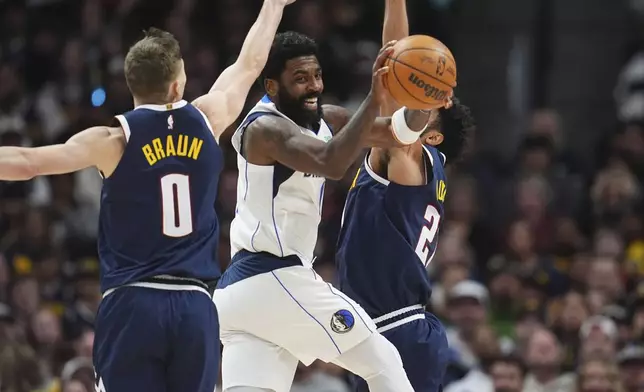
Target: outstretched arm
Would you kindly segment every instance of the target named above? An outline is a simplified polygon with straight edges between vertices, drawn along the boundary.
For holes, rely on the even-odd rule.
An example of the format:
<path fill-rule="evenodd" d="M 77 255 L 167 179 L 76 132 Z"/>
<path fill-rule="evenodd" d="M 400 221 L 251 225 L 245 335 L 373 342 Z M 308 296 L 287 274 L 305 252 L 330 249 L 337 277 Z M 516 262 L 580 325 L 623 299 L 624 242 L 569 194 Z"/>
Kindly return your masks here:
<path fill-rule="evenodd" d="M 409 36 L 409 26 L 406 5 L 406 0 L 385 0 L 385 12 L 382 36 L 383 43 L 395 40 L 400 40 L 408 36 Z M 381 113 L 382 116 L 390 116 L 401 107 L 390 97 L 382 104 Z"/>
<path fill-rule="evenodd" d="M 385 93 L 380 98 L 380 117 L 375 121 L 371 130 L 365 137 L 366 146 L 386 149 L 403 147 L 414 142 L 425 128 L 430 118 L 430 113 L 417 110 L 402 109 L 389 94 Z M 383 43 L 395 41 L 405 38 L 409 35 L 409 26 L 407 18 L 406 0 L 386 0 L 385 7 L 385 15 L 383 27 Z M 336 124 L 344 124 L 352 116 L 347 110 L 338 106 L 326 105 L 324 109 L 325 119 L 335 124 L 337 130 L 342 128 Z M 394 116 L 397 109 L 401 111 Z"/>
<path fill-rule="evenodd" d="M 341 124 L 335 121 L 332 126 L 342 127 L 341 131 L 327 143 L 302 133 L 297 125 L 282 118 L 267 116 L 262 117 L 254 122 L 245 130 L 244 149 L 243 153 L 249 162 L 259 164 L 270 164 L 276 161 L 294 170 L 323 176 L 334 179 L 342 178 L 355 159 L 362 148 L 366 146 L 365 141 L 372 128 L 377 116 L 384 93 L 383 78 L 388 71 L 384 64 L 387 58 L 391 53 L 394 42 L 390 42 L 382 48 L 373 66 L 372 87 L 370 92 L 356 113 L 349 119 Z M 323 118 L 327 119 L 326 112 Z"/>
<path fill-rule="evenodd" d="M 341 132 L 327 143 L 302 133 L 296 125 L 280 117 L 274 116 L 264 116 L 252 123 L 245 131 L 245 150 L 247 159 L 252 162 L 254 157 L 261 156 L 263 160 L 276 161 L 294 170 L 317 175 L 332 179 L 341 179 L 354 161 L 364 145 L 365 131 L 371 128 L 379 110 L 379 104 L 370 94 L 365 100 L 354 116 L 350 119 Z"/>
<path fill-rule="evenodd" d="M 85 130 L 73 136 L 64 144 L 60 144 L 34 148 L 16 147 L 0 147 L 0 180 L 18 181 L 31 179 L 40 175 L 50 175 L 70 173 L 94 166 L 108 175 L 113 171 L 121 155 L 125 142 L 122 132 L 119 128 L 95 127 Z"/>
<path fill-rule="evenodd" d="M 396 136 L 394 129 L 395 124 L 392 117 L 382 117 L 377 117 L 369 131 L 364 133 L 363 142 L 365 147 L 389 148 L 400 147 L 404 147 L 408 143 L 402 143 Z M 335 133 L 339 136 L 344 131 L 343 124 L 347 124 L 352 115 L 349 110 L 339 106 L 333 105 L 323 105 L 324 119 L 337 128 L 341 128 L 340 132 Z M 421 111 L 404 108 L 402 117 L 410 130 L 420 133 L 426 126 L 430 118 L 430 114 Z M 383 104 L 380 105 L 381 109 Z"/>
<path fill-rule="evenodd" d="M 253 84 L 260 75 L 266 63 L 274 37 L 282 17 L 284 7 L 296 0 L 264 0 L 262 8 L 256 21 L 251 28 L 245 39 L 238 58 L 233 64 L 223 71 L 207 94 L 196 99 L 193 103 L 206 114 L 217 138 L 235 121 L 242 111 L 248 94 Z"/>
<path fill-rule="evenodd" d="M 423 162 L 421 154 L 414 154 L 414 148 L 396 148 L 400 146 L 385 145 L 381 143 L 373 143 L 372 153 L 370 157 L 372 167 L 386 161 L 386 167 L 375 168 L 386 173 L 389 180 L 399 184 L 408 185 L 419 185 L 425 183 L 424 172 L 418 163 Z M 409 26 L 406 5 L 406 0 L 385 0 L 385 13 L 383 27 L 383 41 L 394 39 L 399 40 L 409 36 Z M 405 130 L 418 131 L 424 130 L 430 120 L 431 112 L 414 111 L 400 106 L 390 95 L 381 106 L 381 116 L 394 116 L 398 119 L 399 129 Z M 375 132 L 375 138 L 382 133 Z M 400 116 L 403 110 L 404 116 Z"/>

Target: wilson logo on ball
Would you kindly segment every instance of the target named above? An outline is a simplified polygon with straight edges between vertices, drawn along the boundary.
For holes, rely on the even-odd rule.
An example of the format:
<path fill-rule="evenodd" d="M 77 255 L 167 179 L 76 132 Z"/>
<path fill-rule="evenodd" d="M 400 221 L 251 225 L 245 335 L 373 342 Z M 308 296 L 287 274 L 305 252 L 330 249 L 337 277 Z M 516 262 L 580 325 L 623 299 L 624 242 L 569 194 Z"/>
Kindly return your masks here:
<path fill-rule="evenodd" d="M 409 77 L 409 81 L 414 85 L 419 88 L 424 90 L 425 97 L 431 98 L 435 100 L 440 101 L 446 99 L 448 92 L 444 90 L 440 90 L 424 81 L 419 76 L 412 72 Z"/>
<path fill-rule="evenodd" d="M 445 70 L 446 66 L 446 58 L 444 57 L 440 57 L 438 61 L 436 69 L 436 73 L 438 76 L 442 76 Z"/>

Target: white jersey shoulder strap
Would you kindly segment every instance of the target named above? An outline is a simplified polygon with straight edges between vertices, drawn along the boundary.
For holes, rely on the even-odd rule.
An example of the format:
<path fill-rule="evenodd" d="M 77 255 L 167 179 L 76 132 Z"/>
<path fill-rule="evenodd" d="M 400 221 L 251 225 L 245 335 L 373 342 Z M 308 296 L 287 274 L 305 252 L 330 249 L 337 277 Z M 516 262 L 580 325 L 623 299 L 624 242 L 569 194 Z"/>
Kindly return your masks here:
<path fill-rule="evenodd" d="M 246 127 L 256 119 L 264 115 L 273 115 L 281 117 L 287 120 L 297 126 L 292 120 L 278 110 L 276 106 L 266 94 L 249 112 L 234 133 L 231 139 L 231 143 L 237 152 L 240 153 L 240 149 L 241 145 L 243 132 L 245 131 Z"/>

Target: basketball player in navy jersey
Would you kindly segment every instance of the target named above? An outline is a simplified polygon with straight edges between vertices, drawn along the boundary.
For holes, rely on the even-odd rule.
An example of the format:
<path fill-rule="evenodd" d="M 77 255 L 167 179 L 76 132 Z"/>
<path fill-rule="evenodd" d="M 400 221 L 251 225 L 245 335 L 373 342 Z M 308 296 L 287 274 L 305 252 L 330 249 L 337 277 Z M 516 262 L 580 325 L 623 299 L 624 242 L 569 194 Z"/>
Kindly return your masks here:
<path fill-rule="evenodd" d="M 465 143 L 467 134 L 474 126 L 467 108 L 454 99 L 450 107 L 432 111 L 429 125 L 416 142 L 406 147 L 384 148 L 372 148 L 359 169 L 351 186 L 345 206 L 336 259 L 341 290 L 361 305 L 375 322 L 380 333 L 397 347 L 409 379 L 416 392 L 441 392 L 448 359 L 448 347 L 444 329 L 439 320 L 424 310 L 431 293 L 431 288 L 426 268 L 435 252 L 447 189 L 444 169 L 446 162 L 456 162 Z M 405 0 L 386 0 L 386 11 L 383 33 L 383 40 L 401 39 L 409 35 Z M 354 391 L 369 392 L 367 384 L 361 378 L 353 376 Z M 395 103 L 389 100 L 382 107 L 382 114 L 387 115 L 396 111 Z"/>
<path fill-rule="evenodd" d="M 430 114 L 402 109 L 397 113 L 398 127 L 388 118 L 377 117 L 380 105 L 388 95 L 381 82 L 388 69 L 383 66 L 394 42 L 385 44 L 374 64 L 371 91 L 354 116 L 343 108 L 320 104 L 324 85 L 315 42 L 302 34 L 289 32 L 276 36 L 264 73 L 265 97 L 251 110 L 232 137 L 232 143 L 238 153 L 239 176 L 236 215 L 231 225 L 232 263 L 223 274 L 213 296 L 220 314 L 223 349 L 222 375 L 224 391 L 231 392 L 268 391 L 283 392 L 290 390 L 298 360 L 308 365 L 316 359 L 335 363 L 365 378 L 372 392 L 412 392 L 397 351 L 387 340 L 375 332 L 376 327 L 360 306 L 320 278 L 311 267 L 317 236 L 324 190 L 325 178 L 341 178 L 365 146 L 393 146 L 407 134 L 422 130 L 428 122 Z"/>
<path fill-rule="evenodd" d="M 285 6 L 290 0 L 265 0 L 260 15 L 248 34 L 237 61 L 222 73 L 209 92 L 191 104 L 182 100 L 186 79 L 179 44 L 170 33 L 152 29 L 130 48 L 125 60 L 125 77 L 134 101 L 134 110 L 115 117 L 118 122 L 114 127 L 97 126 L 80 132 L 64 144 L 34 148 L 0 147 L 0 180 L 27 180 L 39 175 L 63 174 L 95 166 L 104 178 L 101 200 L 98 247 L 103 298 L 96 319 L 94 362 L 97 379 L 96 391 L 133 392 L 148 391 L 213 392 L 217 380 L 220 354 L 218 318 L 207 283 L 217 280 L 220 275 L 216 254 L 218 244 L 219 226 L 214 208 L 219 174 L 223 167 L 222 153 L 218 145 L 219 136 L 240 114 L 248 92 L 262 70 Z"/>

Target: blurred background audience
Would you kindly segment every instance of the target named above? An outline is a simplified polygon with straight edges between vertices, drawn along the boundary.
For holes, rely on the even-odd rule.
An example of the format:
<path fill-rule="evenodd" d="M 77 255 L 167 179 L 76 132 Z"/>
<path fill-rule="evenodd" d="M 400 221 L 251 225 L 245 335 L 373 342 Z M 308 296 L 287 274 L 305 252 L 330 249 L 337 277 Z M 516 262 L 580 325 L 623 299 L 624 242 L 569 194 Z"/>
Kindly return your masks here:
<path fill-rule="evenodd" d="M 458 61 L 459 85 L 456 94 L 471 107 L 479 125 L 472 155 L 449 174 L 448 208 L 437 255 L 429 267 L 435 290 L 428 306 L 448 326 L 452 360 L 444 387 L 447 392 L 644 392 L 644 0 L 606 2 L 602 0 L 408 0 L 412 32 L 434 35 L 450 46 Z M 133 107 L 121 70 L 128 45 L 141 36 L 141 30 L 152 25 L 170 30 L 180 40 L 189 77 L 185 97 L 190 100 L 207 91 L 221 70 L 234 59 L 262 1 L 258 0 L 0 0 L 0 144 L 32 146 L 61 142 L 88 126 L 108 123 L 111 116 Z M 93 169 L 76 174 L 0 184 L 0 392 L 89 392 L 93 390 L 92 350 L 94 314 L 100 301 L 95 243 L 101 180 Z M 324 101 L 356 108 L 369 88 L 371 64 L 378 50 L 384 5 L 382 0 L 301 0 L 287 10 L 281 30 L 294 29 L 314 37 L 320 44 L 325 83 Z M 350 173 L 345 180 L 327 184 L 315 269 L 333 283 L 335 243 Z M 221 177 L 218 211 L 223 227 L 220 261 L 224 269 L 230 260 L 227 228 L 234 213 L 237 172 L 234 153 L 226 137 L 222 138 L 228 168 Z M 319 363 L 298 369 L 292 392 L 348 392 L 344 371 L 329 364 Z M 248 99 L 249 106 L 262 96 L 259 84 Z"/>

